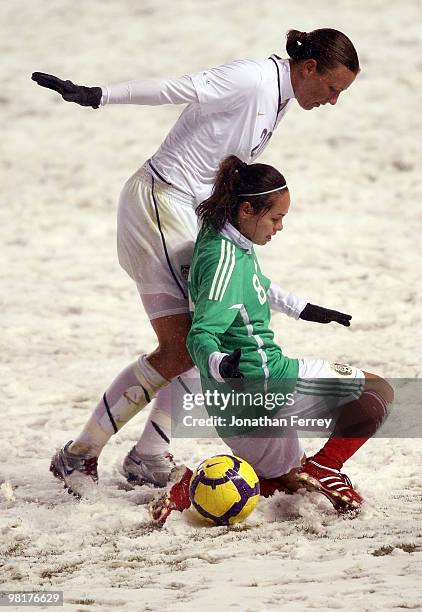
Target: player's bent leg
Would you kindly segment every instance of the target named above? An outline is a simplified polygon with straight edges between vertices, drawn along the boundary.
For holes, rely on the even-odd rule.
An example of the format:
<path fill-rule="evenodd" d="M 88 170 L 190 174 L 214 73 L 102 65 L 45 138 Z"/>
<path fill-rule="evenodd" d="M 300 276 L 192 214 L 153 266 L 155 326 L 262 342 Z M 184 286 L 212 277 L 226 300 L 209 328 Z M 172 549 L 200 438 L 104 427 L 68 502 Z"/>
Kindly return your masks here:
<path fill-rule="evenodd" d="M 347 403 L 343 406 L 342 411 L 332 435 L 322 449 L 312 457 L 308 459 L 299 472 L 297 478 L 307 489 L 319 491 L 325 495 L 339 512 L 357 511 L 362 505 L 364 501 L 360 494 L 354 489 L 349 478 L 340 471 L 343 465 L 369 438 L 373 436 L 387 415 L 389 404 L 394 400 L 394 392 L 388 382 L 378 376 L 364 372 L 365 382 L 361 396 L 356 400 Z"/>
<path fill-rule="evenodd" d="M 109 439 L 154 398 L 158 391 L 167 385 L 171 377 L 182 373 L 192 364 L 186 349 L 185 342 L 188 329 L 189 315 L 177 315 L 156 319 L 153 323 L 159 342 L 159 348 L 148 356 L 144 355 L 121 372 L 104 394 L 80 435 L 66 449 L 68 464 L 74 459 L 74 463 L 83 456 L 86 460 L 98 456 Z M 165 475 L 169 473 L 172 467 L 171 462 L 166 457 L 164 463 L 156 457 L 152 460 L 152 465 L 146 466 L 144 477 L 152 472 L 161 472 L 160 480 L 164 481 Z M 69 470 L 64 468 L 65 462 L 58 462 L 53 459 L 51 466 L 52 473 L 62 479 L 67 486 L 70 477 Z M 138 460 L 138 472 L 141 468 L 142 457 L 132 452 L 131 462 L 133 470 Z M 82 471 L 72 467 L 70 472 L 81 471 L 81 479 L 95 481 Z M 158 461 L 163 466 L 156 466 Z M 64 447 L 60 452 L 65 453 Z"/>
<path fill-rule="evenodd" d="M 50 468 L 53 474 L 60 479 L 77 494 L 82 495 L 89 484 L 95 484 L 98 478 L 84 468 L 84 465 L 92 459 L 97 458 L 112 435 L 116 433 L 134 416 L 149 403 L 160 389 L 168 384 L 167 380 L 151 366 L 146 355 L 142 355 L 137 361 L 126 368 L 121 372 L 106 391 L 81 433 L 76 439 L 54 455 Z M 75 474 L 79 474 L 77 483 Z"/>
<path fill-rule="evenodd" d="M 118 254 L 121 265 L 136 284 L 145 310 L 157 335 L 158 347 L 148 358 L 151 365 L 167 380 L 171 380 L 193 366 L 186 349 L 186 337 L 191 324 L 188 305 L 187 275 L 197 235 L 197 219 L 192 198 L 172 187 L 155 180 L 150 174 L 150 167 L 146 165 L 132 176 L 124 187 L 119 201 L 118 224 Z M 133 483 L 141 484 L 147 482 L 161 486 L 166 483 L 172 463 L 168 450 L 171 430 L 170 425 L 171 399 L 174 394 L 171 390 L 160 392 L 140 439 L 124 460 L 123 471 Z"/>
<path fill-rule="evenodd" d="M 60 461 L 53 458 L 53 473 L 66 481 L 70 471 L 80 471 L 83 476 L 90 478 L 81 467 L 82 463 L 98 456 L 110 437 L 136 414 L 173 378 L 191 368 L 191 361 L 184 345 L 190 322 L 187 294 L 187 272 L 192 257 L 197 231 L 197 222 L 193 199 L 173 188 L 155 181 L 146 167 L 136 172 L 125 184 L 119 200 L 117 231 L 117 244 L 119 260 L 123 268 L 136 283 L 148 315 L 157 334 L 159 345 L 157 350 L 149 356 L 144 356 L 121 373 L 105 393 L 81 434 L 75 440 L 59 452 L 65 459 Z M 140 456 L 133 454 L 135 461 Z"/>
<path fill-rule="evenodd" d="M 124 459 L 123 466 L 123 471 L 126 477 L 131 484 L 142 485 L 148 483 L 160 487 L 166 486 L 171 471 L 175 465 L 172 455 L 168 451 L 171 434 L 171 404 L 174 394 L 174 386 L 178 384 L 177 376 L 192 368 L 192 362 L 186 348 L 186 338 L 191 324 L 190 315 L 182 314 L 170 315 L 152 319 L 151 323 L 156 333 L 158 341 L 158 348 L 148 356 L 148 360 L 154 368 L 167 378 L 175 378 L 167 388 L 161 390 L 157 397 L 155 405 L 150 414 L 141 438 Z"/>

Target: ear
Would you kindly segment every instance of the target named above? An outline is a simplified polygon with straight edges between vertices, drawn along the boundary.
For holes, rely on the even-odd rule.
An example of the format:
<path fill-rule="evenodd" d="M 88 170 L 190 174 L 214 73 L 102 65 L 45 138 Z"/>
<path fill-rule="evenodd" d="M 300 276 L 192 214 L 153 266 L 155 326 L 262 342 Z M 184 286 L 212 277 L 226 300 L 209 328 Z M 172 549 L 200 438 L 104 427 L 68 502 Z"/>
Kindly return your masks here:
<path fill-rule="evenodd" d="M 254 210 L 250 202 L 248 201 L 242 201 L 239 206 L 238 212 L 239 211 L 240 218 L 245 218 L 249 216 L 254 214 Z"/>
<path fill-rule="evenodd" d="M 310 76 L 316 73 L 317 73 L 317 64 L 316 60 L 311 58 L 304 61 L 302 65 L 302 69 L 304 76 Z"/>

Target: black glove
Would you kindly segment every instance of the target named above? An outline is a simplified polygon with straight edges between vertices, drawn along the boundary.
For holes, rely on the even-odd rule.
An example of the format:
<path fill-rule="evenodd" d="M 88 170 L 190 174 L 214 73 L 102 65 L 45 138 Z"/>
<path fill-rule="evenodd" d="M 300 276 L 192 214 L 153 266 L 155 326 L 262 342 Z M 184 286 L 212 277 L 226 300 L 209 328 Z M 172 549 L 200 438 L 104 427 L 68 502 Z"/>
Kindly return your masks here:
<path fill-rule="evenodd" d="M 241 354 L 241 349 L 237 349 L 232 353 L 225 356 L 222 360 L 219 365 L 219 372 L 222 378 L 226 380 L 231 379 L 240 379 L 244 378 L 243 374 L 239 371 L 239 366 Z"/>
<path fill-rule="evenodd" d="M 307 321 L 311 321 L 326 324 L 332 322 L 336 322 L 342 325 L 349 327 L 352 316 L 347 314 L 308 303 L 307 303 L 299 318 Z"/>
<path fill-rule="evenodd" d="M 36 81 L 39 85 L 53 90 L 61 94 L 64 100 L 77 103 L 83 106 L 89 106 L 95 109 L 99 107 L 101 101 L 102 93 L 101 87 L 88 87 L 76 85 L 68 80 L 64 81 L 52 75 L 35 71 L 32 75 L 32 80 Z"/>

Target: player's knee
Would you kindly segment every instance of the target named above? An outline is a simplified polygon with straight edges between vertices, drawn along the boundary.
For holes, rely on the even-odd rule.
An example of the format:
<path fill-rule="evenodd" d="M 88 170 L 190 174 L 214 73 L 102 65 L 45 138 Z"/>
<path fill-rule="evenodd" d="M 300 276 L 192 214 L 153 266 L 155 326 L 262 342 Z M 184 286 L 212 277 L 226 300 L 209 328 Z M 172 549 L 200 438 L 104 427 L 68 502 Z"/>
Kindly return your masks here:
<path fill-rule="evenodd" d="M 366 378 L 364 390 L 367 391 L 374 391 L 380 395 L 384 400 L 387 404 L 391 404 L 394 399 L 394 391 L 391 385 L 383 378 L 373 374 L 366 374 L 365 372 Z"/>
<path fill-rule="evenodd" d="M 159 342 L 158 348 L 155 352 L 156 355 L 159 355 L 160 359 L 167 360 L 176 360 L 181 372 L 185 372 L 193 367 L 193 362 L 187 350 L 185 342 L 175 342 L 167 339 Z"/>
<path fill-rule="evenodd" d="M 384 389 L 383 395 L 387 403 L 391 404 L 394 400 L 394 390 L 393 388 L 386 380 L 382 379 L 385 388 Z"/>

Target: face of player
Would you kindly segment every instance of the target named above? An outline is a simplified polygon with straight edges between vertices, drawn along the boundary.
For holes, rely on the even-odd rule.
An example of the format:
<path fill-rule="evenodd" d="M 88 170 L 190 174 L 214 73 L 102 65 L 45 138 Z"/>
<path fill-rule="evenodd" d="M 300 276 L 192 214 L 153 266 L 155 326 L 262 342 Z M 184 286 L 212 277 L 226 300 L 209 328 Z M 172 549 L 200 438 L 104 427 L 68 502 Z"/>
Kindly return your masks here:
<path fill-rule="evenodd" d="M 304 62 L 296 67 L 292 74 L 292 83 L 296 98 L 299 104 L 303 109 L 308 110 L 327 104 L 335 105 L 341 93 L 347 89 L 352 84 L 356 77 L 356 75 L 343 65 L 338 63 L 335 68 L 330 69 L 323 73 L 318 73 L 316 61 L 311 59 Z"/>
<path fill-rule="evenodd" d="M 283 220 L 289 209 L 290 203 L 290 196 L 287 189 L 284 189 L 271 195 L 271 208 L 263 213 L 261 212 L 255 213 L 249 202 L 242 202 L 239 208 L 238 221 L 239 231 L 256 245 L 264 245 L 269 243 L 274 235 L 283 229 Z"/>

